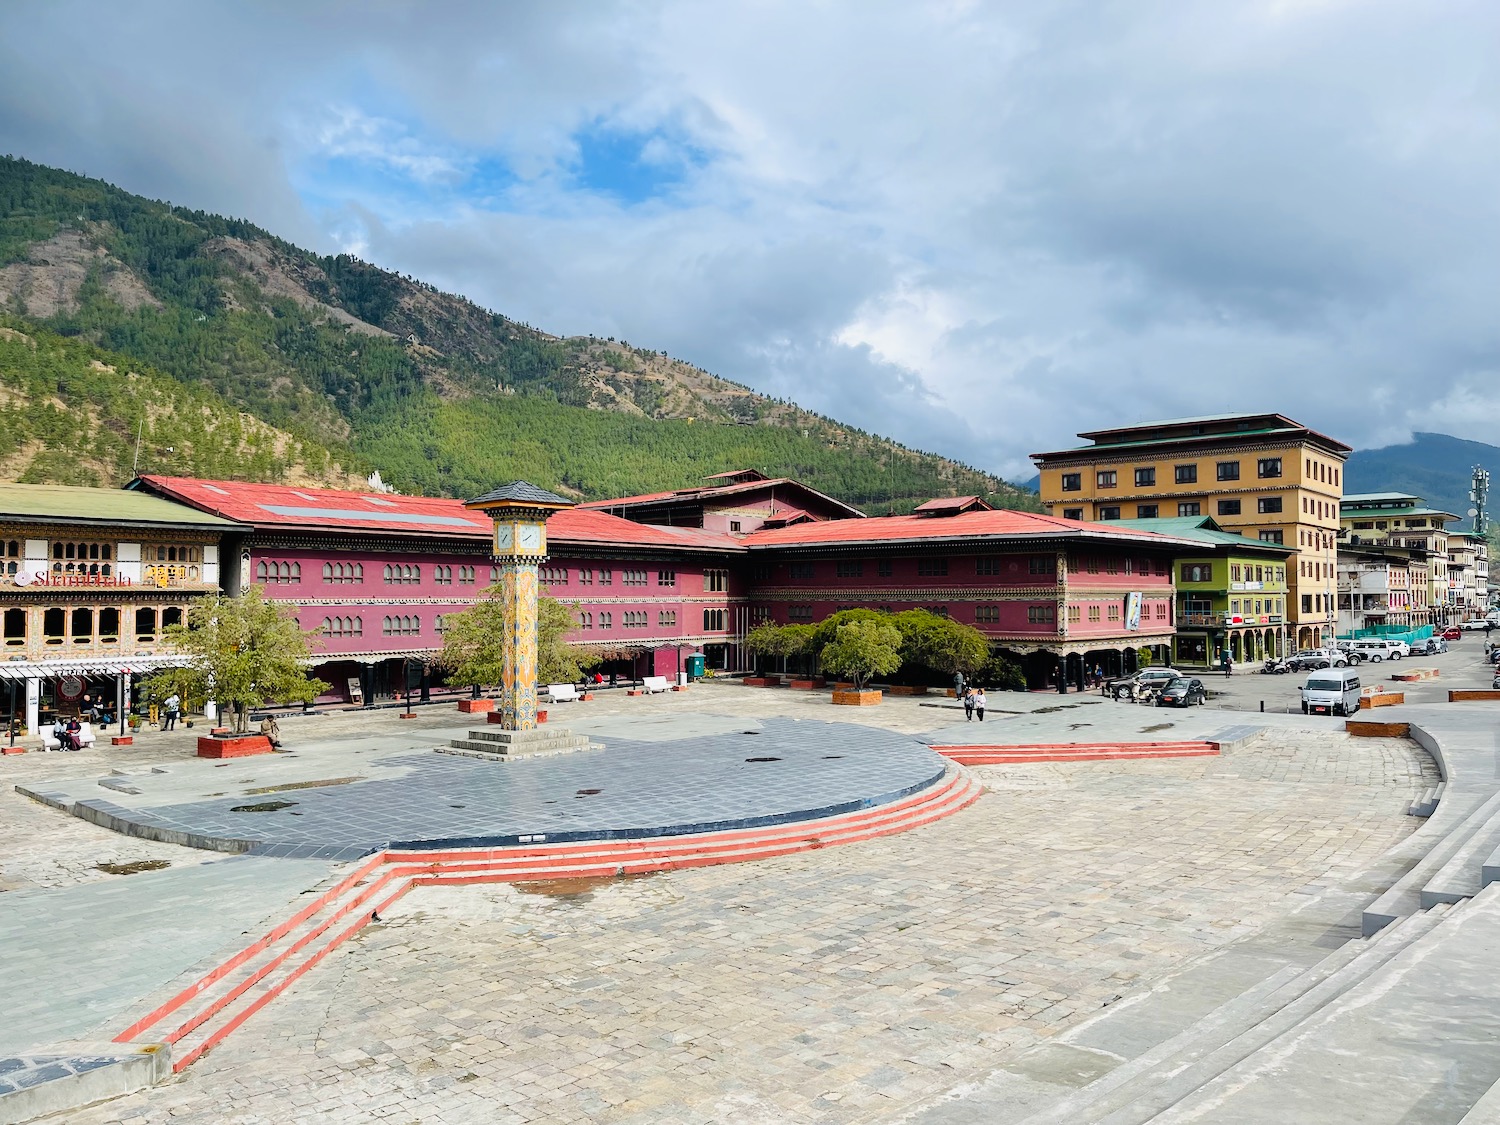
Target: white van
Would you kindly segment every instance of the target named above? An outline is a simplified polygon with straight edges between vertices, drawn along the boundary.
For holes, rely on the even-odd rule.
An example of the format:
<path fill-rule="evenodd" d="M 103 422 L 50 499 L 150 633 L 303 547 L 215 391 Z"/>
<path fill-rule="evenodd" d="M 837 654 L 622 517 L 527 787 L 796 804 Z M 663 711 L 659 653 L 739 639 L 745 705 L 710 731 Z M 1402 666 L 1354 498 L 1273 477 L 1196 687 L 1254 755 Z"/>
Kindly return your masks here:
<path fill-rule="evenodd" d="M 1358 670 L 1351 668 L 1325 668 L 1310 673 L 1301 691 L 1303 713 L 1326 712 L 1333 715 L 1349 715 L 1358 711 L 1360 702 L 1361 690 Z"/>
<path fill-rule="evenodd" d="M 1348 652 L 1359 654 L 1362 658 L 1371 662 L 1380 662 L 1384 660 L 1398 660 L 1409 654 L 1409 647 L 1402 641 L 1369 638 L 1350 641 Z"/>

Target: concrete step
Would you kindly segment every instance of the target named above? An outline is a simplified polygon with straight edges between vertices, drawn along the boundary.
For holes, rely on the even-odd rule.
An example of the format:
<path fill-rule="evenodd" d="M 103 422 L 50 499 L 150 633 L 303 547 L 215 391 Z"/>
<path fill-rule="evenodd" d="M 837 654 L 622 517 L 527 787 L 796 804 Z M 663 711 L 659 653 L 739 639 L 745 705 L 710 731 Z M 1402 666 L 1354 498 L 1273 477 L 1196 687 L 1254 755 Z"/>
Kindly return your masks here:
<path fill-rule="evenodd" d="M 1469 1109 L 1458 1125 L 1500 1125 L 1500 1081 L 1491 1086 L 1487 1093 Z"/>
<path fill-rule="evenodd" d="M 1317 963 L 1302 970 L 1290 966 L 1204 1016 L 1189 1027 L 1045 1111 L 1026 1119 L 1022 1125 L 1074 1125 L 1079 1122 L 1139 1125 L 1261 1048 L 1264 1044 L 1344 994 L 1436 925 L 1443 911 L 1407 918 L 1370 939 L 1353 939 Z"/>
<path fill-rule="evenodd" d="M 1437 837 L 1424 855 L 1385 892 L 1362 913 L 1362 931 L 1368 937 L 1395 919 L 1413 914 L 1423 908 L 1422 891 L 1474 834 L 1489 821 L 1492 811 L 1490 807 L 1500 795 L 1497 793 L 1454 824 L 1450 818 L 1443 818 L 1441 813 L 1434 815 L 1423 828 L 1409 838 L 1408 843 L 1420 839 L 1430 828 Z"/>
<path fill-rule="evenodd" d="M 1500 845 L 1500 792 L 1496 792 L 1465 823 L 1474 822 L 1473 831 L 1423 886 L 1420 895 L 1421 906 L 1427 908 L 1442 902 L 1457 902 L 1471 897 L 1481 889 L 1484 864 Z"/>
<path fill-rule="evenodd" d="M 1488 888 L 1473 899 L 1429 912 L 1443 912 L 1439 922 L 1341 997 L 1151 1119 L 1157 1125 L 1226 1121 L 1241 1125 L 1281 1125 L 1285 1122 L 1317 1122 L 1321 1125 L 1410 1125 L 1415 1122 L 1458 1122 L 1482 1100 L 1500 1076 L 1500 1053 L 1495 1050 L 1495 1012 L 1500 1009 L 1500 978 L 1492 970 L 1500 944 L 1500 892 Z"/>

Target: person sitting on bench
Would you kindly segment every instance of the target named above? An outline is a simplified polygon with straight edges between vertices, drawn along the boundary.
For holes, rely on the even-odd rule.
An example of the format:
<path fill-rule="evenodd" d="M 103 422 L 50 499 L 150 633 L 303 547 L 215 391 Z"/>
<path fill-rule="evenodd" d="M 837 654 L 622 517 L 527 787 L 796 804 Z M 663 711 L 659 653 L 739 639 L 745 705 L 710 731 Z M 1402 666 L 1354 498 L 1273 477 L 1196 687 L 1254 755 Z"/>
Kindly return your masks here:
<path fill-rule="evenodd" d="M 281 748 L 279 726 L 273 716 L 267 715 L 262 721 L 260 728 L 260 734 L 268 739 L 273 750 Z"/>

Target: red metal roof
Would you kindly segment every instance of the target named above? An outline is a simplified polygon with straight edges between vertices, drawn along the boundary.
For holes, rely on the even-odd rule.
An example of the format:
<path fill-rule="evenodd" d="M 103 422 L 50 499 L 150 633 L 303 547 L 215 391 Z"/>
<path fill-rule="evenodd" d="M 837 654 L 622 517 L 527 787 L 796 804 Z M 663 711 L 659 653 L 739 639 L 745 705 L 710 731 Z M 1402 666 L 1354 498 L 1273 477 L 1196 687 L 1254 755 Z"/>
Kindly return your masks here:
<path fill-rule="evenodd" d="M 1033 513 L 1002 509 L 965 512 L 940 520 L 917 515 L 872 517 L 856 521 L 825 521 L 772 529 L 759 529 L 741 538 L 750 547 L 874 544 L 896 540 L 941 540 L 998 537 L 1021 538 L 1056 537 L 1079 538 L 1104 538 L 1149 545 L 1179 545 L 1186 541 L 1150 532 L 1127 531 L 1107 523 L 1090 523 Z"/>
<path fill-rule="evenodd" d="M 964 496 L 960 497 L 950 497 L 936 498 L 919 505 L 914 509 L 915 513 L 942 514 L 960 512 L 970 508 L 989 510 L 992 506 L 977 496 Z"/>
<path fill-rule="evenodd" d="M 268 484 L 142 475 L 133 485 L 240 523 L 260 527 L 297 527 L 313 530 L 337 529 L 370 534 L 417 534 L 489 539 L 493 523 L 481 513 L 466 509 L 463 500 Z M 565 508 L 548 519 L 549 537 L 553 543 L 712 549 L 742 551 L 736 537 L 694 528 L 667 528 L 645 525 L 598 511 Z"/>
<path fill-rule="evenodd" d="M 865 514 L 858 509 L 791 478 L 776 478 L 740 482 L 724 485 L 706 486 L 586 502 L 578 506 L 583 508 L 608 509 L 651 504 L 669 500 L 688 501 L 730 496 L 747 492 L 772 490 L 784 488 L 821 499 L 835 508 L 847 513 L 848 518 L 863 518 Z"/>

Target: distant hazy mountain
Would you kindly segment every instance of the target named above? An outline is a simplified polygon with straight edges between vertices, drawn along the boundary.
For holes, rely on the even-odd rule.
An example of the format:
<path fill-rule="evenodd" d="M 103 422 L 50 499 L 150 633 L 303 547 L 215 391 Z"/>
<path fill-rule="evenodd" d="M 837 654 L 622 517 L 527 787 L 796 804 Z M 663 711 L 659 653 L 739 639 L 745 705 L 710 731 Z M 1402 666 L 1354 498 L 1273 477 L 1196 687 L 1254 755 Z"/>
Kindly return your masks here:
<path fill-rule="evenodd" d="M 1431 506 L 1463 516 L 1472 505 L 1468 498 L 1472 469 L 1476 465 L 1489 469 L 1496 477 L 1491 495 L 1490 512 L 1494 516 L 1500 503 L 1500 447 L 1441 434 L 1418 432 L 1411 443 L 1355 452 L 1345 466 L 1345 494 L 1394 491 L 1413 493 L 1425 498 Z"/>
<path fill-rule="evenodd" d="M 1492 517 L 1500 516 L 1500 447 L 1436 433 L 1415 433 L 1413 442 L 1356 452 L 1349 458 L 1345 473 L 1345 493 L 1406 492 L 1424 497 L 1432 506 L 1464 516 L 1471 504 L 1468 498 L 1472 469 L 1477 464 L 1496 474 L 1489 507 Z M 1039 489 L 1039 475 L 1022 482 L 1022 487 L 1035 491 Z"/>

